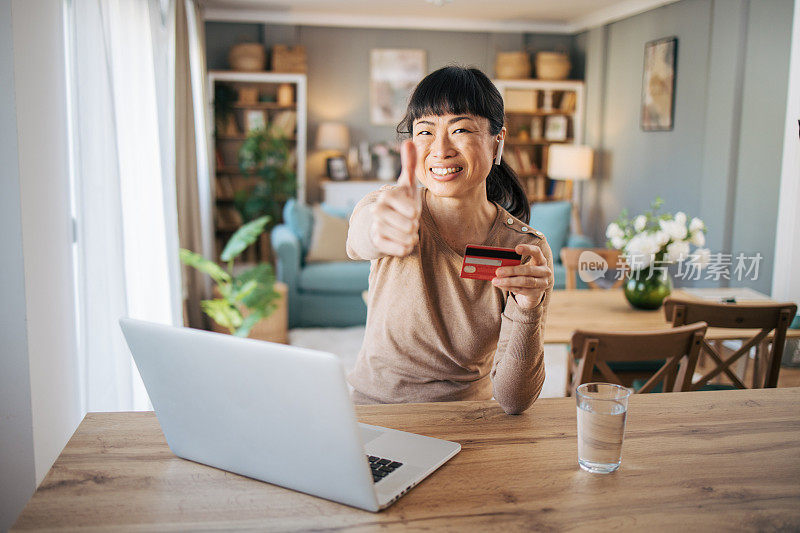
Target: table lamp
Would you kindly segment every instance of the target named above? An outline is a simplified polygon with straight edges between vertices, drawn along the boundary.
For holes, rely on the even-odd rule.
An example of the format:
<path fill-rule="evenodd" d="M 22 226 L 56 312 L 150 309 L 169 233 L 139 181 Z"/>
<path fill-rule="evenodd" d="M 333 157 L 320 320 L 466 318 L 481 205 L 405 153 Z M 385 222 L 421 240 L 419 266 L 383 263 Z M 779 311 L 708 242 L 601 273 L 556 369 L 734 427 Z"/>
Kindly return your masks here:
<path fill-rule="evenodd" d="M 570 144 L 551 144 L 548 153 L 547 174 L 550 179 L 566 182 L 566 196 L 572 202 L 572 213 L 573 231 L 578 234 L 582 233 L 578 207 L 572 197 L 572 181 L 578 181 L 582 182 L 591 178 L 593 170 L 593 152 L 590 146 Z"/>
<path fill-rule="evenodd" d="M 343 180 L 349 177 L 347 171 L 346 162 L 344 155 L 349 146 L 349 132 L 347 127 L 344 123 L 334 122 L 322 122 L 318 128 L 316 140 L 316 149 L 330 151 L 335 153 L 326 158 L 326 166 L 328 178 L 334 180 Z"/>

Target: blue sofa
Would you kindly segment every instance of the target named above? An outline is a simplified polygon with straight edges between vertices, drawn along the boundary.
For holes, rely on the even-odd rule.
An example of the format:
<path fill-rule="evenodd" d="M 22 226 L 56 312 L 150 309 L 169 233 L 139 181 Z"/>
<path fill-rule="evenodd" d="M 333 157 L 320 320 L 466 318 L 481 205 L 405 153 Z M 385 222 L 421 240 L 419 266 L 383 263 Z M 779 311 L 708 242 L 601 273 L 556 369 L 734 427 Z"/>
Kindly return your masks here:
<path fill-rule="evenodd" d="M 370 266 L 369 261 L 348 261 L 305 264 L 305 257 L 309 248 L 313 227 L 313 213 L 309 206 L 301 205 L 293 199 L 288 201 L 283 210 L 284 223 L 274 227 L 271 233 L 271 243 L 276 261 L 276 278 L 288 286 L 289 327 L 342 327 L 365 324 L 367 310 L 361 293 L 367 289 Z M 347 218 L 347 213 L 322 204 L 322 208 L 330 215 Z"/>
<path fill-rule="evenodd" d="M 552 250 L 554 265 L 554 289 L 565 289 L 566 270 L 560 260 L 560 252 L 563 247 L 584 248 L 590 248 L 594 246 L 593 242 L 586 236 L 574 234 L 570 234 L 570 225 L 572 204 L 568 201 L 549 202 L 535 203 L 531 205 L 531 226 L 544 234 Z M 578 279 L 578 288 L 585 287 L 582 281 Z"/>

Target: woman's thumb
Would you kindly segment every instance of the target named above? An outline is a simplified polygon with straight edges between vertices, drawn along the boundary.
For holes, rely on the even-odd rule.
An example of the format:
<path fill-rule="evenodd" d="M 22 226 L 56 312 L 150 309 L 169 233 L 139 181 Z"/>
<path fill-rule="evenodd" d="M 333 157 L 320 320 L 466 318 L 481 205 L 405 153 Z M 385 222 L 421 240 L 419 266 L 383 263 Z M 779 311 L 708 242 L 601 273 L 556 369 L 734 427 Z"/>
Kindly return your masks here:
<path fill-rule="evenodd" d="M 417 193 L 417 187 L 415 174 L 416 164 L 416 150 L 415 146 L 411 140 L 405 140 L 401 146 L 401 173 L 398 181 L 398 185 L 408 188 L 408 192 L 414 197 Z"/>

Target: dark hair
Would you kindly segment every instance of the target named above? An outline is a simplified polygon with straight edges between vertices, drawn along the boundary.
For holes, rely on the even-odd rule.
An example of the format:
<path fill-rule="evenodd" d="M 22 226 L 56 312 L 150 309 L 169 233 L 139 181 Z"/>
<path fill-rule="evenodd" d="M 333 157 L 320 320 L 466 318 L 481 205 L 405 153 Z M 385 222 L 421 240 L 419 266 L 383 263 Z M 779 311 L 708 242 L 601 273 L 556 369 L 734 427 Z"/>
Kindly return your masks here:
<path fill-rule="evenodd" d="M 504 107 L 502 96 L 488 77 L 480 69 L 457 66 L 446 66 L 427 75 L 416 87 L 410 99 L 405 116 L 397 127 L 398 134 L 412 134 L 414 120 L 427 115 L 469 114 L 486 118 L 489 122 L 490 135 L 498 135 L 504 124 Z M 487 196 L 489 200 L 497 203 L 518 219 L 528 223 L 530 216 L 530 207 L 525 192 L 514 172 L 501 157 L 501 165 L 493 165 L 486 180 Z"/>

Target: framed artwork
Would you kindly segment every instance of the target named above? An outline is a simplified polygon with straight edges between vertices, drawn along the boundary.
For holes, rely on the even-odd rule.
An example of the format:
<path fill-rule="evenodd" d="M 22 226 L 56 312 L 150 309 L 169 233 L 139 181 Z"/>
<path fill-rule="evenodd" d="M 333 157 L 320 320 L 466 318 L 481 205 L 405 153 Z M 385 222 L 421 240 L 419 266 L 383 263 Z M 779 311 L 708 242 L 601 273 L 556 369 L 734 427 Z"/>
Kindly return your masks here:
<path fill-rule="evenodd" d="M 326 160 L 327 174 L 330 179 L 336 181 L 341 181 L 349 179 L 349 176 L 346 158 L 343 156 L 336 156 L 334 157 L 330 157 Z"/>
<path fill-rule="evenodd" d="M 649 42 L 645 44 L 641 107 L 641 128 L 645 131 L 669 131 L 673 129 L 677 48 L 677 37 L 670 37 Z"/>
<path fill-rule="evenodd" d="M 370 53 L 370 119 L 372 124 L 379 125 L 397 125 L 405 113 L 409 98 L 416 84 L 424 77 L 426 70 L 426 51 L 414 49 L 373 49 Z"/>
<path fill-rule="evenodd" d="M 246 133 L 249 133 L 255 130 L 264 129 L 266 128 L 266 113 L 264 110 L 254 109 L 249 109 L 244 111 L 244 128 Z"/>
<path fill-rule="evenodd" d="M 555 115 L 547 117 L 544 135 L 545 139 L 551 141 L 566 141 L 568 137 L 568 118 L 563 115 Z"/>

